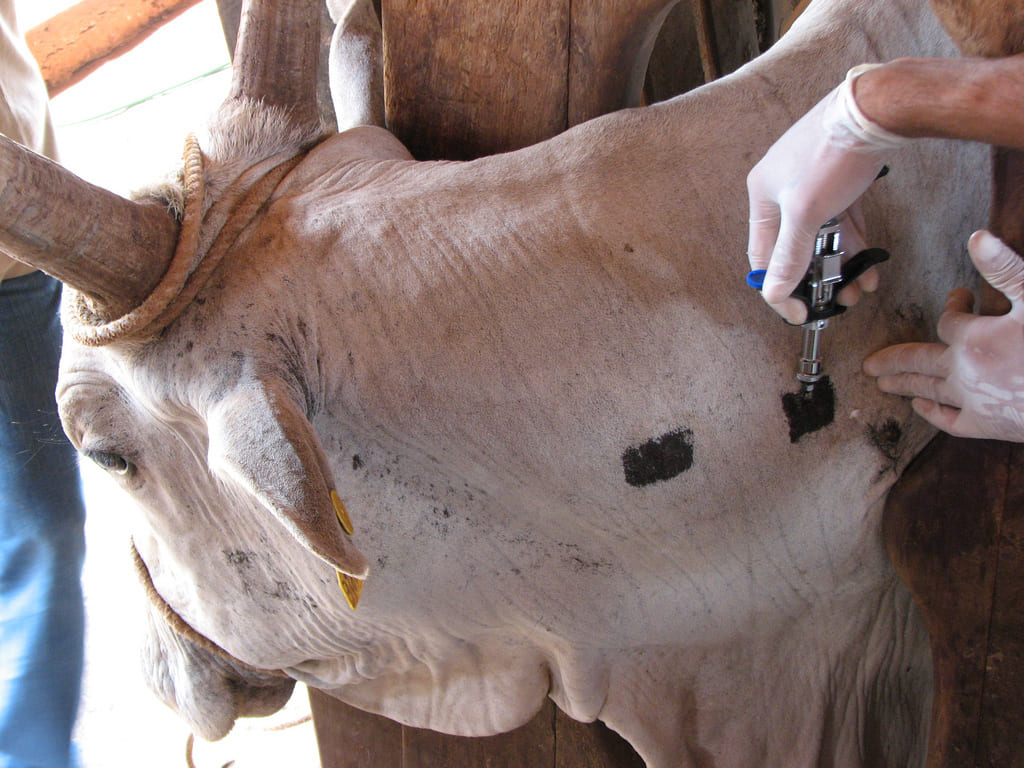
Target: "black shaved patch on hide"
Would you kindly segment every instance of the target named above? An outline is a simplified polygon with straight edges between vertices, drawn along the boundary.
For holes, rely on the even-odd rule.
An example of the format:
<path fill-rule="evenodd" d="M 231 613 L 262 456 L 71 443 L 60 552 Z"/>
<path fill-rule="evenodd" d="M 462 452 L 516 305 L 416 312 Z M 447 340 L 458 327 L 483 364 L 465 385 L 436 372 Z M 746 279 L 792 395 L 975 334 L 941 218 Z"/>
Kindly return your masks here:
<path fill-rule="evenodd" d="M 807 392 L 802 389 L 795 393 L 783 393 L 782 398 L 782 406 L 789 424 L 789 434 L 791 443 L 796 443 L 806 434 L 822 429 L 834 421 L 835 413 L 835 390 L 828 377 L 824 377 L 816 383 L 811 391 Z"/>
<path fill-rule="evenodd" d="M 693 465 L 694 451 L 692 429 L 678 429 L 638 446 L 628 448 L 622 455 L 622 461 L 626 482 L 633 487 L 643 487 L 661 481 L 672 479 L 687 470 Z"/>

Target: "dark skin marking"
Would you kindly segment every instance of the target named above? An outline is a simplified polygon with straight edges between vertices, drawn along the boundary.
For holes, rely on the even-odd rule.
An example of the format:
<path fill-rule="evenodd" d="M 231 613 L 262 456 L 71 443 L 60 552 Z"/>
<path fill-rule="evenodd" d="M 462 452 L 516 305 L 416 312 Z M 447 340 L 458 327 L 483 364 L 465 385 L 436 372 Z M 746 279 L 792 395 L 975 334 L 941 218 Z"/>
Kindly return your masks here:
<path fill-rule="evenodd" d="M 782 406 L 790 426 L 789 434 L 791 443 L 796 443 L 806 434 L 822 429 L 834 421 L 835 413 L 835 390 L 828 377 L 823 377 L 810 392 L 800 391 L 793 393 L 783 393 L 782 398 Z"/>
<path fill-rule="evenodd" d="M 641 445 L 629 448 L 622 454 L 622 461 L 626 482 L 633 487 L 642 487 L 658 482 L 672 479 L 691 467 L 694 459 L 693 432 L 688 429 L 677 429 Z"/>
<path fill-rule="evenodd" d="M 896 420 L 890 418 L 880 425 L 868 425 L 869 435 L 872 444 L 890 461 L 896 462 L 900 456 L 899 444 L 903 434 L 901 426 Z"/>
<path fill-rule="evenodd" d="M 225 550 L 223 553 L 228 562 L 240 570 L 243 570 L 252 566 L 259 556 L 254 552 Z"/>
<path fill-rule="evenodd" d="M 870 442 L 886 458 L 886 464 L 879 472 L 877 476 L 880 480 L 888 471 L 895 471 L 898 465 L 904 449 L 902 442 L 903 438 L 903 431 L 899 422 L 890 418 L 879 425 L 867 424 L 867 435 Z"/>

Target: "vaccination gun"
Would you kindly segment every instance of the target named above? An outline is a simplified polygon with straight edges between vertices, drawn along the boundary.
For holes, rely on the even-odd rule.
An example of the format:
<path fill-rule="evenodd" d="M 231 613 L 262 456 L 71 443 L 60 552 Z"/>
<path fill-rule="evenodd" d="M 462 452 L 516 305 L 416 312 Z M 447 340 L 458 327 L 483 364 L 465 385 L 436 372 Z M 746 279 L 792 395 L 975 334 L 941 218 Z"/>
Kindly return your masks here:
<path fill-rule="evenodd" d="M 812 259 L 806 274 L 791 295 L 807 305 L 808 315 L 802 326 L 803 332 L 801 351 L 796 375 L 803 393 L 810 394 L 824 374 L 821 344 L 822 334 L 831 319 L 848 308 L 838 303 L 836 299 L 840 291 L 871 267 L 889 259 L 889 253 L 879 247 L 862 250 L 843 264 L 842 258 L 845 254 L 841 247 L 840 226 L 837 220 L 831 219 L 820 228 L 816 237 Z M 758 290 L 762 289 L 766 270 L 754 270 L 747 275 L 747 283 Z"/>

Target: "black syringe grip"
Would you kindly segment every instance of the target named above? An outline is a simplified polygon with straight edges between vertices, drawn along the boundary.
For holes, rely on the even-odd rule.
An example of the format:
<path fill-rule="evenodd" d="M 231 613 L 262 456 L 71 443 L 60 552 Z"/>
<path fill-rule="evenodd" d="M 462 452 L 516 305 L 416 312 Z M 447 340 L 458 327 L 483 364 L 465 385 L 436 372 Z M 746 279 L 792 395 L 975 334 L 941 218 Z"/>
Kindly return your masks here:
<path fill-rule="evenodd" d="M 890 254 L 882 248 L 869 248 L 859 252 L 843 265 L 841 279 L 835 284 L 834 295 L 858 278 L 871 267 L 884 262 L 890 258 Z M 808 315 L 804 323 L 830 318 L 845 311 L 846 307 L 834 301 L 827 307 L 816 309 L 812 306 L 812 290 L 809 282 L 805 277 L 790 296 L 801 300 L 808 308 Z M 749 272 L 746 279 L 748 285 L 758 290 L 762 290 L 766 270 L 756 270 Z"/>

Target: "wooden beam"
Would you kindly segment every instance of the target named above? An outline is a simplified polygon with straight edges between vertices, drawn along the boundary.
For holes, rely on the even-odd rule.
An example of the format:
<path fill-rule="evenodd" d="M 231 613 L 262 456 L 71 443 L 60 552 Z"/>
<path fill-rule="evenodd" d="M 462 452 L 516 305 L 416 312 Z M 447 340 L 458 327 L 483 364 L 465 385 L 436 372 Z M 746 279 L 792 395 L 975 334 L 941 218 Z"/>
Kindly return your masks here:
<path fill-rule="evenodd" d="M 706 82 L 710 82 L 720 77 L 721 71 L 715 38 L 713 18 L 710 0 L 694 0 L 692 5 L 703 73 Z"/>
<path fill-rule="evenodd" d="M 83 0 L 27 32 L 26 39 L 30 49 L 40 66 L 51 97 L 80 81 L 104 63 L 123 54 L 141 42 L 161 26 L 196 4 L 200 0 Z"/>

